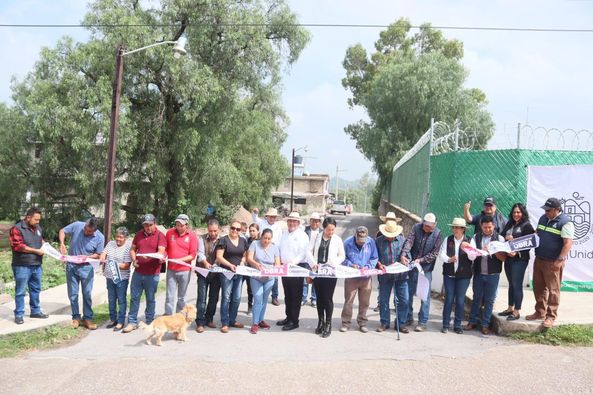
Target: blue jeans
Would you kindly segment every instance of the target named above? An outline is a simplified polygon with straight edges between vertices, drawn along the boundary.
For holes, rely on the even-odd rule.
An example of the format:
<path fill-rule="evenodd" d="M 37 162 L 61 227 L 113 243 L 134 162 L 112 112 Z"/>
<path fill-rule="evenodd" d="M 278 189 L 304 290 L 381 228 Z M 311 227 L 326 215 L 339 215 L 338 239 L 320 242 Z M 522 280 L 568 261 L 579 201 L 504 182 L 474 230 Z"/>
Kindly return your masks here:
<path fill-rule="evenodd" d="M 138 323 L 137 317 L 142 293 L 144 291 L 146 297 L 145 320 L 148 325 L 154 320 L 156 303 L 155 296 L 159 281 L 159 275 L 145 275 L 134 272 L 132 276 L 130 292 L 131 294 L 131 302 L 128 317 L 128 323 L 134 325 Z"/>
<path fill-rule="evenodd" d="M 408 284 L 407 279 L 395 281 L 395 275 L 391 274 L 384 274 L 377 277 L 380 285 L 379 290 L 380 323 L 386 327 L 389 327 L 390 321 L 390 313 L 389 302 L 392 290 L 393 288 L 397 307 L 397 319 L 399 322 L 399 327 L 404 326 L 408 315 Z"/>
<path fill-rule="evenodd" d="M 79 308 L 79 283 L 82 287 L 83 305 L 83 311 L 82 320 L 93 320 L 92 299 L 92 291 L 94 279 L 94 268 L 89 264 L 77 264 L 67 263 L 66 268 L 67 286 L 67 290 L 72 312 L 72 319 L 81 319 Z"/>
<path fill-rule="evenodd" d="M 416 269 L 409 272 L 408 283 L 408 288 L 409 292 L 408 296 L 409 302 L 409 306 L 408 310 L 407 321 L 413 320 L 413 299 L 415 295 L 417 287 L 419 273 Z M 421 301 L 421 305 L 420 310 L 418 314 L 418 325 L 426 326 L 429 316 L 431 297 L 430 285 L 432 281 L 432 272 L 424 272 L 425 277 L 429 280 L 429 289 L 428 296 L 426 301 Z"/>
<path fill-rule="evenodd" d="M 310 286 L 307 282 L 307 278 L 304 278 L 303 285 L 303 290 L 302 301 L 304 304 L 307 300 L 309 287 Z M 311 285 L 311 302 L 315 302 L 316 300 L 316 293 L 315 289 L 316 288 Z"/>
<path fill-rule="evenodd" d="M 515 310 L 521 310 L 523 298 L 523 281 L 526 269 L 528 265 L 528 261 L 518 260 L 513 260 L 508 257 L 504 264 L 505 272 L 509 284 L 508 293 L 508 306 L 514 306 Z"/>
<path fill-rule="evenodd" d="M 278 299 L 279 295 L 279 277 L 274 277 L 274 283 L 272 289 L 271 296 L 272 294 L 272 299 Z"/>
<path fill-rule="evenodd" d="M 43 270 L 41 265 L 35 265 L 33 266 L 12 266 L 13 273 L 16 285 L 15 288 L 15 308 L 14 313 L 15 317 L 22 317 L 24 314 L 25 301 L 24 300 L 27 286 L 29 290 L 29 296 L 30 314 L 37 314 L 41 313 L 40 304 L 40 297 L 42 276 Z"/>
<path fill-rule="evenodd" d="M 127 291 L 129 279 L 123 280 L 116 284 L 110 278 L 106 278 L 106 284 L 108 295 L 109 315 L 111 321 L 124 325 L 125 321 L 127 306 Z"/>
<path fill-rule="evenodd" d="M 491 275 L 475 274 L 473 281 L 473 298 L 469 323 L 472 324 L 477 324 L 478 318 L 482 304 L 485 306 L 482 314 L 482 327 L 487 327 L 489 326 L 497 291 L 499 280 L 499 274 L 489 274 Z"/>
<path fill-rule="evenodd" d="M 221 322 L 222 326 L 227 326 L 235 324 L 240 303 L 241 297 L 242 276 L 235 274 L 230 280 L 225 277 L 223 273 L 219 273 L 221 281 L 222 295 L 221 307 L 220 308 Z"/>
<path fill-rule="evenodd" d="M 264 282 L 263 282 L 256 278 L 252 277 L 248 279 L 250 280 L 253 297 L 252 325 L 256 325 L 263 321 L 266 309 L 267 301 L 270 295 L 274 283 L 274 279 L 270 279 Z"/>
<path fill-rule="evenodd" d="M 442 327 L 449 329 L 450 327 L 450 318 L 453 306 L 455 306 L 454 329 L 461 328 L 462 321 L 464 318 L 465 297 L 471 278 L 455 278 L 447 276 L 443 276 L 443 280 L 445 291 L 445 298 L 443 310 Z"/>

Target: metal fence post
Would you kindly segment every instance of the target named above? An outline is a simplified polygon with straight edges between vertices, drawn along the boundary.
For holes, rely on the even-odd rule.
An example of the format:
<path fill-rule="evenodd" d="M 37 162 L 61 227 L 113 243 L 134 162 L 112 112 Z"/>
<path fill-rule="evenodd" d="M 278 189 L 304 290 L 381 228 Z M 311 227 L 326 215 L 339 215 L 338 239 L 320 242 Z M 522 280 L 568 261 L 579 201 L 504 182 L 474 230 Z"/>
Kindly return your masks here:
<path fill-rule="evenodd" d="M 518 123 L 517 126 L 517 149 L 520 149 L 520 139 L 521 127 L 521 123 Z"/>

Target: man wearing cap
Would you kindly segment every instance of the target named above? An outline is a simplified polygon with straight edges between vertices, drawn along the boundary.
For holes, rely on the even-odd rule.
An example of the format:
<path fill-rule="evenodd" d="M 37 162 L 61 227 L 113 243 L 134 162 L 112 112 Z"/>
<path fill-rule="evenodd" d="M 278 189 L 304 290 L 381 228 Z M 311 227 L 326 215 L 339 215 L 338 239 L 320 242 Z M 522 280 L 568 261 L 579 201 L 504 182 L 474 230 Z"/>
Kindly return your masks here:
<path fill-rule="evenodd" d="M 286 218 L 288 229 L 282 236 L 280 243 L 280 260 L 283 265 L 297 265 L 304 268 L 309 268 L 309 241 L 307 236 L 304 231 L 300 229 L 301 219 L 298 212 L 293 212 Z M 282 330 L 286 331 L 295 329 L 299 327 L 299 319 L 301 306 L 302 288 L 302 277 L 282 277 L 282 281 L 285 295 L 285 308 L 286 318 L 277 322 L 277 325 L 282 326 Z"/>
<path fill-rule="evenodd" d="M 368 332 L 367 323 L 367 310 L 370 302 L 370 298 L 372 290 L 372 284 L 371 277 L 365 276 L 366 277 L 349 278 L 345 279 L 344 286 L 344 290 L 345 300 L 341 316 L 342 322 L 340 332 L 347 332 L 351 326 L 352 310 L 354 299 L 358 293 L 359 307 L 357 321 L 360 331 L 364 333 Z M 368 229 L 363 226 L 359 226 L 356 230 L 356 234 L 344 240 L 344 248 L 346 257 L 342 265 L 358 269 L 366 268 L 371 269 L 376 267 L 378 262 L 378 256 L 376 244 L 372 238 L 368 237 Z"/>
<path fill-rule="evenodd" d="M 574 232 L 574 224 L 567 215 L 562 212 L 561 202 L 556 198 L 549 198 L 541 208 L 546 212 L 540 217 L 536 231 L 540 239 L 539 245 L 535 250 L 535 259 L 533 271 L 533 289 L 536 302 L 534 314 L 526 316 L 526 320 L 535 320 L 544 319 L 543 328 L 549 328 L 554 325 L 560 301 L 560 291 L 563 271 L 573 242 Z"/>
<path fill-rule="evenodd" d="M 503 252 L 499 252 L 491 255 L 478 257 L 469 257 L 473 262 L 474 273 L 473 282 L 473 297 L 470 316 L 468 323 L 463 329 L 470 330 L 477 328 L 478 317 L 482 306 L 484 306 L 481 323 L 482 323 L 481 331 L 483 335 L 489 335 L 491 331 L 489 327 L 499 282 L 500 274 L 502 271 L 502 266 L 507 254 Z M 475 234 L 472 238 L 469 244 L 473 247 L 488 252 L 489 248 L 490 242 L 495 241 L 504 242 L 504 238 L 496 232 L 493 217 L 484 215 L 481 219 L 481 231 Z M 462 242 L 461 247 L 467 246 L 468 242 Z"/>
<path fill-rule="evenodd" d="M 42 260 L 44 252 L 41 248 L 43 244 L 42 230 L 39 224 L 41 217 L 41 211 L 35 207 L 27 209 L 24 219 L 20 220 L 10 229 L 9 234 L 10 243 L 12 251 L 12 269 L 15 281 L 15 302 L 14 319 L 16 324 L 24 324 L 23 318 L 25 311 L 25 294 L 28 287 L 29 294 L 30 317 L 45 319 L 50 317 L 41 311 L 39 295 L 41 291 L 42 277 Z"/>
<path fill-rule="evenodd" d="M 417 263 L 421 266 L 425 276 L 429 282 L 429 290 L 427 300 L 421 300 L 421 306 L 418 315 L 418 324 L 415 329 L 416 332 L 420 332 L 425 331 L 429 315 L 431 297 L 430 286 L 432 279 L 432 274 L 442 241 L 441 231 L 436 225 L 436 216 L 432 213 L 427 213 L 424 217 L 422 223 L 415 224 L 404 245 L 402 253 L 402 263 L 407 264 L 409 263 L 407 256 L 410 255 L 412 260 L 412 265 Z M 418 277 L 419 274 L 416 268 L 408 272 L 408 288 L 409 294 L 408 301 L 409 305 L 406 323 L 410 325 L 413 321 L 413 298 L 416 292 Z"/>
<path fill-rule="evenodd" d="M 92 296 L 92 292 L 94 277 L 94 268 L 88 263 L 78 263 L 66 262 L 66 272 L 68 291 L 68 296 L 70 301 L 72 313 L 72 326 L 77 329 L 81 324 L 88 329 L 93 330 L 98 327 L 93 321 Z M 99 258 L 104 249 L 105 241 L 103 234 L 98 229 L 98 219 L 93 217 L 84 222 L 78 221 L 70 224 L 60 230 L 59 235 L 60 250 L 63 255 L 79 256 L 84 255 L 90 258 Z M 83 301 L 83 314 L 81 319 L 79 311 L 79 304 L 78 300 L 79 292 L 79 284 L 82 289 Z M 67 251 L 65 243 L 66 236 L 71 236 L 70 246 Z"/>
<path fill-rule="evenodd" d="M 305 227 L 304 231 L 307 235 L 309 239 L 309 250 L 312 251 L 314 245 L 318 235 L 319 235 L 320 231 L 321 218 L 319 213 L 313 212 L 309 219 L 309 225 Z M 303 286 L 302 305 L 306 304 L 308 295 L 309 285 L 305 277 Z M 311 306 L 316 308 L 316 297 L 315 288 L 311 286 Z"/>
<path fill-rule="evenodd" d="M 216 307 L 219 299 L 221 286 L 220 277 L 217 273 L 210 272 L 205 278 L 198 272 L 198 284 L 196 330 L 199 333 L 203 333 L 205 324 L 210 328 L 216 328 L 213 319 L 216 311 Z M 207 224 L 207 233 L 201 237 L 198 249 L 198 265 L 206 269 L 211 269 L 216 260 L 216 246 L 220 237 L 220 225 L 218 220 L 214 219 L 210 219 Z"/>
<path fill-rule="evenodd" d="M 405 333 L 409 333 L 409 329 L 405 326 L 408 313 L 409 304 L 408 281 L 409 272 L 395 274 L 384 274 L 377 277 L 380 285 L 379 289 L 380 325 L 376 332 L 382 332 L 389 328 L 390 324 L 390 313 L 389 304 L 392 289 L 394 290 L 394 294 L 397 306 L 397 315 L 396 320 L 399 322 L 393 326 L 399 325 L 400 332 Z M 394 221 L 390 221 L 379 226 L 381 234 L 376 240 L 379 261 L 376 268 L 384 270 L 389 266 L 399 262 L 406 265 L 409 259 L 406 259 L 404 264 L 404 257 L 409 258 L 409 253 L 403 251 L 405 240 L 402 234 L 403 228 Z"/>
<path fill-rule="evenodd" d="M 123 329 L 122 333 L 128 333 L 136 329 L 138 324 L 138 313 L 140 301 L 143 291 L 146 297 L 145 320 L 148 325 L 154 320 L 156 301 L 155 296 L 159 281 L 161 265 L 164 261 L 157 258 L 141 257 L 137 257 L 137 254 L 157 253 L 163 255 L 165 254 L 167 246 L 167 238 L 156 228 L 156 220 L 153 214 L 145 214 L 142 219 L 142 229 L 137 232 L 132 242 L 130 253 L 132 264 L 135 269 L 133 273 L 130 288 L 131 301 L 128 319 L 128 325 Z"/>
<path fill-rule="evenodd" d="M 175 227 L 168 230 L 166 234 L 167 246 L 166 251 L 168 259 L 175 259 L 190 265 L 197 255 L 198 243 L 197 236 L 189 228 L 189 217 L 185 214 L 179 214 L 175 221 Z M 177 298 L 175 313 L 181 311 L 185 305 L 185 296 L 191 276 L 192 268 L 178 263 L 170 262 L 168 264 L 166 278 L 166 292 L 165 315 L 172 315 L 176 294 Z"/>
<path fill-rule="evenodd" d="M 266 229 L 271 229 L 273 233 L 272 234 L 273 236 L 272 241 L 275 245 L 279 246 L 283 231 L 281 224 L 277 221 L 278 213 L 275 208 L 269 208 L 264 216 L 263 220 L 258 217 L 259 209 L 255 207 L 252 211 L 252 215 L 253 221 L 259 225 L 260 229 L 260 234 Z M 271 295 L 272 297 L 272 304 L 276 306 L 280 304 L 278 299 L 279 295 L 278 281 L 278 277 L 275 277 Z"/>
<path fill-rule="evenodd" d="M 474 233 L 480 232 L 481 225 L 481 219 L 485 216 L 489 216 L 493 218 L 494 229 L 498 235 L 506 224 L 507 220 L 501 212 L 497 210 L 496 201 L 494 197 L 485 197 L 483 204 L 483 210 L 478 214 L 470 215 L 471 200 L 464 204 L 464 217 L 468 224 L 474 225 Z"/>

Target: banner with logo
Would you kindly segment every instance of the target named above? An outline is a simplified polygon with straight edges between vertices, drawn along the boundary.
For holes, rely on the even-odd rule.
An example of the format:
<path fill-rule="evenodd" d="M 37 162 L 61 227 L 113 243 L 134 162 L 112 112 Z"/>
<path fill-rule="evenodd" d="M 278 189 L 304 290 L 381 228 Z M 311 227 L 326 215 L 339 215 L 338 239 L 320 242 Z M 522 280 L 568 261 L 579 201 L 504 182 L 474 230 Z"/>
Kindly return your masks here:
<path fill-rule="evenodd" d="M 574 224 L 574 233 L 573 244 L 563 274 L 562 291 L 593 292 L 593 228 L 591 207 L 593 203 L 593 165 L 570 165 L 568 166 L 529 166 L 528 171 L 527 206 L 531 221 L 535 229 L 540 218 L 545 212 L 540 208 L 548 198 L 553 197 L 558 198 L 561 202 L 563 212 L 568 216 Z M 530 266 L 530 277 L 533 271 Z"/>

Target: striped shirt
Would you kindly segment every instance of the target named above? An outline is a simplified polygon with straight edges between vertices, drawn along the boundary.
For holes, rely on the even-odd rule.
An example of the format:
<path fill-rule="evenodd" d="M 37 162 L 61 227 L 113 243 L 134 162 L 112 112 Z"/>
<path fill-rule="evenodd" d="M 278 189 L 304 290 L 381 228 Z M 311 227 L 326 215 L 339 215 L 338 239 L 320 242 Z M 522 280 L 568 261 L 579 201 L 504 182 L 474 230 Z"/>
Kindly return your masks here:
<path fill-rule="evenodd" d="M 127 239 L 123 246 L 117 246 L 115 240 L 110 241 L 105 247 L 104 251 L 106 254 L 106 261 L 113 260 L 117 262 L 118 264 L 131 262 L 130 252 L 132 240 Z M 121 276 L 121 280 L 129 279 L 130 275 L 130 269 L 126 270 L 120 269 Z M 104 275 L 106 278 L 113 279 L 113 276 L 109 267 L 106 263 L 105 268 Z"/>

